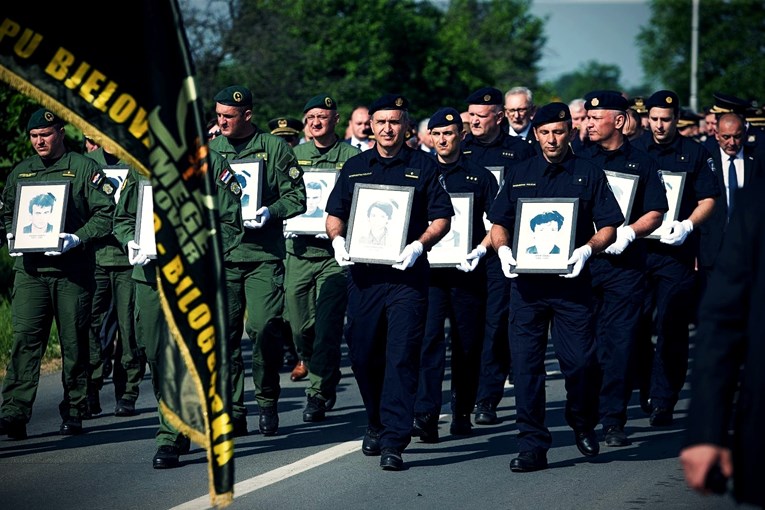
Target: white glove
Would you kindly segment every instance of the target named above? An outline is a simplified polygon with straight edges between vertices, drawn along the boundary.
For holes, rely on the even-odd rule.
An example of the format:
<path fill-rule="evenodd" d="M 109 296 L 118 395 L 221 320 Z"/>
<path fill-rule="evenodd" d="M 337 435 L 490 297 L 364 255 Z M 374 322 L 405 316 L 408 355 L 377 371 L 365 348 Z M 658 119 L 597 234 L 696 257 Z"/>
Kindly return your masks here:
<path fill-rule="evenodd" d="M 320 233 L 315 235 L 315 238 L 318 239 L 328 240 L 329 238 L 327 234 L 325 233 Z"/>
<path fill-rule="evenodd" d="M 474 270 L 477 266 L 481 258 L 484 257 L 487 252 L 486 248 L 480 244 L 476 246 L 476 248 L 471 251 L 462 262 L 456 266 L 457 269 L 464 272 L 470 272 Z"/>
<path fill-rule="evenodd" d="M 616 233 L 616 240 L 605 249 L 605 253 L 613 255 L 621 254 L 636 237 L 634 230 L 630 227 L 625 225 L 617 228 Z"/>
<path fill-rule="evenodd" d="M 59 238 L 63 239 L 61 251 L 48 251 L 43 254 L 50 256 L 58 256 L 81 244 L 79 237 L 74 234 L 60 233 Z"/>
<path fill-rule="evenodd" d="M 298 235 L 296 233 L 288 231 L 285 231 L 284 234 L 284 238 L 287 239 L 293 239 L 298 237 Z M 249 228 L 253 228 L 255 227 L 251 227 Z"/>
<path fill-rule="evenodd" d="M 255 214 L 258 219 L 246 220 L 243 223 L 246 228 L 255 229 L 262 228 L 265 224 L 271 217 L 268 207 L 264 206 L 256 210 Z"/>
<path fill-rule="evenodd" d="M 405 270 L 413 266 L 417 259 L 423 252 L 424 247 L 421 242 L 416 240 L 406 246 L 405 246 L 398 258 L 396 260 L 399 264 L 393 264 L 392 267 L 401 270 Z"/>
<path fill-rule="evenodd" d="M 583 268 L 586 262 L 592 254 L 592 249 L 590 245 L 587 244 L 575 249 L 567 262 L 569 265 L 573 264 L 574 266 L 571 273 L 562 275 L 565 278 L 574 278 L 578 276 Z"/>
<path fill-rule="evenodd" d="M 9 251 L 9 255 L 12 257 L 18 257 L 23 255 L 23 253 L 21 252 L 10 252 L 10 242 L 14 237 L 15 236 L 11 233 L 9 231 L 6 235 L 6 237 L 8 241 Z"/>
<path fill-rule="evenodd" d="M 512 255 L 512 251 L 509 246 L 504 245 L 499 248 L 497 253 L 501 263 L 501 266 L 504 276 L 508 278 L 516 278 L 519 274 L 511 272 L 513 267 L 517 265 L 517 262 Z"/>
<path fill-rule="evenodd" d="M 665 234 L 660 238 L 660 242 L 675 246 L 682 245 L 688 236 L 693 230 L 693 223 L 688 219 L 681 221 L 672 221 L 670 232 Z"/>
<path fill-rule="evenodd" d="M 335 254 L 335 259 L 340 266 L 345 266 L 352 265 L 355 263 L 350 260 L 350 256 L 347 251 L 345 247 L 345 238 L 341 236 L 336 236 L 332 242 L 332 246 L 334 250 Z"/>
<path fill-rule="evenodd" d="M 150 262 L 150 260 L 147 255 L 142 252 L 139 244 L 134 240 L 128 241 L 127 248 L 128 260 L 131 265 L 135 266 L 137 265 L 144 266 Z"/>

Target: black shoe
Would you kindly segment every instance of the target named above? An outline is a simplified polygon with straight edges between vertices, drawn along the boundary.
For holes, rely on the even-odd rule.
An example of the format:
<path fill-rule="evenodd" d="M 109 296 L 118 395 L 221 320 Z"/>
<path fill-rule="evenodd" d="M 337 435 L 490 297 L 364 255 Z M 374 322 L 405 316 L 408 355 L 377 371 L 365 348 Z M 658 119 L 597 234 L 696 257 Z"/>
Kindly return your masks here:
<path fill-rule="evenodd" d="M 260 432 L 265 436 L 273 436 L 278 433 L 279 419 L 276 406 L 275 406 L 263 407 L 260 408 L 259 427 Z"/>
<path fill-rule="evenodd" d="M 541 452 L 527 451 L 518 453 L 520 454 L 510 462 L 510 469 L 514 472 L 532 472 L 547 469 L 548 465 L 547 461 L 546 454 Z"/>
<path fill-rule="evenodd" d="M 307 396 L 307 404 L 303 412 L 303 422 L 316 422 L 325 420 L 326 416 L 326 409 L 325 402 L 316 396 Z"/>
<path fill-rule="evenodd" d="M 177 447 L 180 455 L 184 455 L 189 453 L 190 451 L 191 443 L 190 439 L 186 436 L 182 436 L 181 438 L 180 445 Z"/>
<path fill-rule="evenodd" d="M 605 445 L 613 447 L 621 447 L 630 445 L 631 443 L 624 431 L 624 427 L 620 425 L 612 425 L 605 428 L 604 437 Z"/>
<path fill-rule="evenodd" d="M 372 428 L 368 428 L 365 434 L 362 444 L 362 453 L 367 456 L 376 456 L 381 454 L 380 439 L 380 431 Z"/>
<path fill-rule="evenodd" d="M 576 443 L 577 447 L 582 454 L 588 457 L 593 457 L 599 454 L 599 444 L 596 433 L 592 431 L 580 432 L 575 432 Z"/>
<path fill-rule="evenodd" d="M 640 405 L 641 409 L 645 414 L 649 415 L 652 413 L 653 409 L 649 395 L 648 389 L 640 389 L 639 396 Z"/>
<path fill-rule="evenodd" d="M 69 417 L 64 420 L 60 428 L 60 435 L 78 435 L 83 433 L 82 420 L 79 418 Z"/>
<path fill-rule="evenodd" d="M 402 457 L 400 453 L 396 449 L 392 448 L 384 448 L 381 453 L 380 466 L 383 470 L 394 471 L 399 471 L 403 469 L 404 465 Z"/>
<path fill-rule="evenodd" d="M 439 443 L 438 420 L 438 416 L 426 413 L 414 417 L 411 435 L 414 437 L 419 437 L 421 442 L 426 443 Z"/>
<path fill-rule="evenodd" d="M 450 433 L 453 435 L 472 435 L 472 426 L 469 414 L 452 414 L 452 421 L 450 427 Z"/>
<path fill-rule="evenodd" d="M 495 424 L 498 422 L 497 417 L 496 411 L 490 403 L 486 401 L 482 401 L 477 403 L 474 411 L 475 415 L 474 420 L 476 424 L 487 425 Z"/>
<path fill-rule="evenodd" d="M 662 426 L 667 426 L 672 424 L 673 420 L 673 410 L 671 409 L 657 407 L 652 410 L 649 420 L 650 425 L 655 427 Z"/>
<path fill-rule="evenodd" d="M 327 399 L 325 403 L 325 407 L 326 411 L 331 411 L 334 407 L 336 403 L 336 395 L 333 395 Z"/>
<path fill-rule="evenodd" d="M 7 435 L 9 439 L 18 440 L 22 440 L 27 438 L 26 424 L 6 418 L 0 418 L 0 436 Z"/>
<path fill-rule="evenodd" d="M 101 415 L 103 411 L 100 405 L 99 393 L 96 390 L 96 392 L 88 394 L 87 399 L 87 407 L 83 414 L 83 419 L 91 419 L 97 417 Z"/>
<path fill-rule="evenodd" d="M 164 445 L 159 447 L 152 461 L 154 469 L 166 469 L 175 468 L 180 465 L 179 458 L 180 453 L 178 447 L 169 445 Z"/>
<path fill-rule="evenodd" d="M 241 437 L 246 436 L 249 434 L 247 426 L 246 416 L 242 416 L 233 419 L 233 437 Z"/>
<path fill-rule="evenodd" d="M 108 357 L 103 360 L 103 369 L 102 367 L 103 378 L 106 379 L 110 377 L 112 373 L 113 367 L 113 363 L 111 358 L 109 357 Z"/>
<path fill-rule="evenodd" d="M 117 403 L 114 414 L 119 417 L 126 417 L 133 416 L 137 414 L 135 408 L 135 402 L 130 400 L 120 399 Z"/>

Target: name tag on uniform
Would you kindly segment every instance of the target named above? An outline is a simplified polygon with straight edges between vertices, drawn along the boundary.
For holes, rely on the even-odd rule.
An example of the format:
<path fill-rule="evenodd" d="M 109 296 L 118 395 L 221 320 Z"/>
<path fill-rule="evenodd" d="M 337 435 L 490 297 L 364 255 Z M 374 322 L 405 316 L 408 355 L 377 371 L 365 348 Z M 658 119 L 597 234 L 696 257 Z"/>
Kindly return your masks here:
<path fill-rule="evenodd" d="M 404 172 L 404 176 L 408 178 L 419 179 L 420 173 L 420 169 L 416 168 L 406 168 Z"/>

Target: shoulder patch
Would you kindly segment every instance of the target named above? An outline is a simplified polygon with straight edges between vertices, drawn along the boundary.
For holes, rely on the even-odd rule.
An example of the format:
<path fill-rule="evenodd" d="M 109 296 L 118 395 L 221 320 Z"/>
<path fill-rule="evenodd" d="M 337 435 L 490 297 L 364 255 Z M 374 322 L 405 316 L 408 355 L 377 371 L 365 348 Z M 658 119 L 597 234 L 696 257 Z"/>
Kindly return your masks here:
<path fill-rule="evenodd" d="M 291 179 L 295 180 L 296 179 L 300 176 L 300 170 L 296 167 L 294 166 L 289 169 L 288 174 L 289 175 Z"/>
<path fill-rule="evenodd" d="M 98 173 L 94 173 L 91 178 L 91 186 L 97 189 L 98 189 L 101 183 L 104 178 L 102 174 Z M 66 176 L 66 172 L 64 175 Z"/>
<path fill-rule="evenodd" d="M 241 185 L 239 183 L 235 178 L 234 181 L 233 179 L 228 187 L 228 188 L 231 193 L 238 197 L 241 195 L 242 191 Z"/>
<path fill-rule="evenodd" d="M 115 190 L 113 185 L 107 180 L 105 180 L 104 184 L 102 187 L 102 191 L 107 195 L 111 196 L 114 192 Z"/>
<path fill-rule="evenodd" d="M 233 172 L 226 168 L 221 173 L 219 177 L 219 179 L 222 183 L 227 184 L 230 182 L 233 177 Z"/>
<path fill-rule="evenodd" d="M 713 173 L 716 173 L 716 169 L 713 158 L 711 157 L 710 156 L 707 160 L 707 164 L 710 169 Z"/>

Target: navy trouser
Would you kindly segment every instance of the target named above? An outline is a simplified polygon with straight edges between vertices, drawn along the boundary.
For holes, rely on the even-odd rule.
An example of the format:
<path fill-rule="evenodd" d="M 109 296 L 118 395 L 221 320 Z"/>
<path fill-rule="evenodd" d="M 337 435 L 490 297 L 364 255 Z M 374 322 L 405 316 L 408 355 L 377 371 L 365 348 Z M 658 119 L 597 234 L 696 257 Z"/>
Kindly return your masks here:
<path fill-rule="evenodd" d="M 428 309 L 424 340 L 422 346 L 418 387 L 415 414 L 433 413 L 438 416 L 442 403 L 442 386 L 445 370 L 446 347 L 445 336 L 445 319 L 449 318 L 451 334 L 451 411 L 456 414 L 468 414 L 472 412 L 477 392 L 481 350 L 484 329 L 486 297 L 484 269 L 482 265 L 470 273 L 461 273 L 455 269 L 431 269 L 431 283 L 428 293 Z"/>
<path fill-rule="evenodd" d="M 366 410 L 369 427 L 381 430 L 380 440 L 381 448 L 392 448 L 403 451 L 410 442 L 418 380 L 420 355 L 427 311 L 427 277 L 416 282 L 384 283 L 385 277 L 363 278 L 363 273 L 374 272 L 378 269 L 362 269 L 351 265 L 353 277 L 349 279 L 346 336 L 352 367 Z"/>
<path fill-rule="evenodd" d="M 639 363 L 640 377 L 645 380 L 650 376 L 650 396 L 652 406 L 656 408 L 674 409 L 685 381 L 688 367 L 689 343 L 689 335 L 688 328 L 696 302 L 694 298 L 695 282 L 695 272 L 692 265 L 667 255 L 648 253 L 646 274 L 648 287 L 640 323 L 638 337 Z M 654 350 L 651 339 L 654 332 L 656 336 L 656 344 Z"/>
<path fill-rule="evenodd" d="M 565 380 L 566 397 L 565 416 L 568 425 L 576 431 L 592 431 L 598 420 L 598 372 L 594 338 L 592 298 L 589 274 L 586 269 L 575 279 L 564 279 L 557 275 L 520 275 L 515 281 L 511 291 L 509 323 L 515 390 L 519 451 L 548 451 L 552 442 L 552 436 L 545 424 L 545 358 L 549 331 L 552 335 L 556 355 Z"/>
<path fill-rule="evenodd" d="M 495 410 L 504 395 L 504 385 L 511 368 L 511 359 L 508 337 L 508 317 L 510 297 L 511 280 L 505 277 L 501 269 L 501 264 L 498 256 L 493 252 L 486 257 L 487 302 L 486 307 L 486 317 L 482 349 L 478 391 L 475 402 L 487 401 Z"/>
<path fill-rule="evenodd" d="M 594 300 L 596 341 L 598 359 L 601 371 L 600 402 L 599 406 L 600 421 L 604 428 L 614 425 L 624 426 L 627 419 L 627 408 L 632 391 L 634 360 L 637 330 L 644 299 L 646 286 L 644 270 L 615 265 L 603 255 L 590 259 Z"/>

